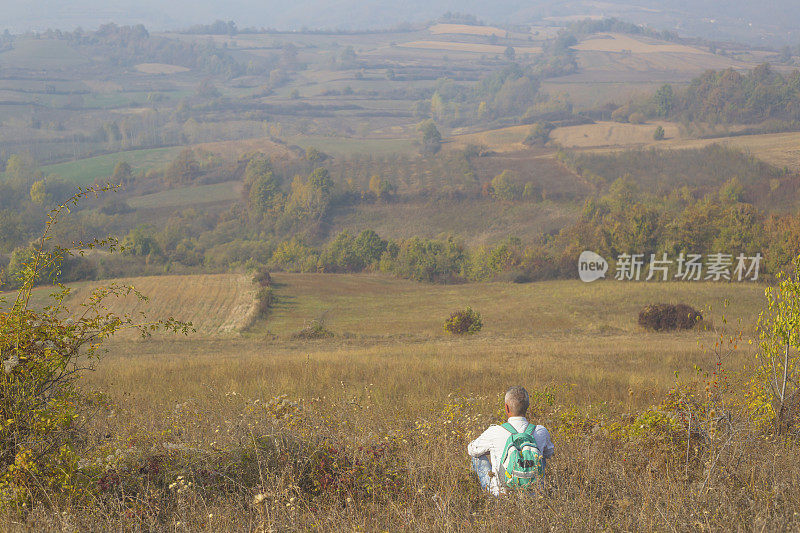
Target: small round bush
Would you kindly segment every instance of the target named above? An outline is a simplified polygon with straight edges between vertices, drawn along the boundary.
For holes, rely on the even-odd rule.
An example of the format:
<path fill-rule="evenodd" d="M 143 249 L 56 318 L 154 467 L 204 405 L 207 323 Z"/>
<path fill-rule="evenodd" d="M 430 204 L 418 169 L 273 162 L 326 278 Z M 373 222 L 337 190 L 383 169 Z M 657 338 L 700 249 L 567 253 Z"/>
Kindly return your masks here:
<path fill-rule="evenodd" d="M 702 319 L 702 314 L 690 306 L 683 304 L 653 304 L 647 306 L 640 311 L 638 321 L 639 325 L 651 330 L 659 331 L 686 330 L 694 328 Z"/>
<path fill-rule="evenodd" d="M 292 338 L 297 339 L 320 339 L 331 338 L 335 334 L 326 328 L 323 321 L 319 320 L 313 320 L 313 321 L 297 333 L 293 334 Z"/>
<path fill-rule="evenodd" d="M 482 327 L 481 314 L 468 307 L 466 309 L 453 312 L 444 324 L 444 330 L 452 334 L 459 335 L 477 333 Z"/>

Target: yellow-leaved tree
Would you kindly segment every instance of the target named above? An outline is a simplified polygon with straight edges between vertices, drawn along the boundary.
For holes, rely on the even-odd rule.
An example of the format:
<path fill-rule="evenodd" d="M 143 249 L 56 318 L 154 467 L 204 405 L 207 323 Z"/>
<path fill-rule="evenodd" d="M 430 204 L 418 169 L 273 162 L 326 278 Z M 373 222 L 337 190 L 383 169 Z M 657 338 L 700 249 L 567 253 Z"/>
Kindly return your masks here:
<path fill-rule="evenodd" d="M 102 246 L 113 252 L 118 246 L 113 238 L 76 244 L 71 249 L 50 245 L 51 230 L 59 217 L 82 199 L 117 188 L 107 185 L 79 190 L 73 197 L 50 212 L 43 235 L 32 248 L 32 252 L 19 274 L 17 294 L 5 300 L 0 296 L 0 449 L 0 510 L 27 511 L 38 501 L 56 502 L 58 496 L 80 491 L 77 444 L 81 430 L 79 422 L 81 394 L 77 386 L 79 375 L 97 359 L 102 342 L 122 329 L 135 328 L 144 336 L 157 329 L 188 333 L 192 325 L 171 318 L 152 322 L 110 312 L 105 302 L 110 298 L 133 294 L 145 299 L 133 286 L 113 284 L 96 288 L 84 302 L 67 302 L 71 289 L 56 282 L 51 305 L 38 310 L 31 307 L 31 296 L 35 285 L 45 282 L 48 275 L 58 276 L 58 266 L 66 256 Z"/>
<path fill-rule="evenodd" d="M 759 338 L 759 347 L 756 357 L 756 380 L 750 394 L 750 404 L 759 420 L 775 424 L 775 429 L 780 433 L 791 429 L 800 419 L 800 256 L 793 261 L 794 273 L 788 274 L 783 272 L 778 275 L 778 284 L 765 290 L 768 306 L 760 315 L 758 324 Z"/>

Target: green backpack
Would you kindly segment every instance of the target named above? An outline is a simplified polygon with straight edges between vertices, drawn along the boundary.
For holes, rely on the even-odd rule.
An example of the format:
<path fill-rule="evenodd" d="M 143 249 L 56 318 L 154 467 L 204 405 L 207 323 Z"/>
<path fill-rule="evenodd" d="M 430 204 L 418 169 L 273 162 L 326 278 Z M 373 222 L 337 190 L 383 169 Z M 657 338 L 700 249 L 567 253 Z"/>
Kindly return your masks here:
<path fill-rule="evenodd" d="M 527 488 L 538 482 L 543 476 L 542 454 L 537 445 L 533 436 L 537 424 L 529 424 L 524 432 L 519 432 L 509 423 L 503 423 L 502 427 L 510 433 L 501 458 L 501 463 L 503 467 L 506 479 L 506 486 L 514 488 Z"/>

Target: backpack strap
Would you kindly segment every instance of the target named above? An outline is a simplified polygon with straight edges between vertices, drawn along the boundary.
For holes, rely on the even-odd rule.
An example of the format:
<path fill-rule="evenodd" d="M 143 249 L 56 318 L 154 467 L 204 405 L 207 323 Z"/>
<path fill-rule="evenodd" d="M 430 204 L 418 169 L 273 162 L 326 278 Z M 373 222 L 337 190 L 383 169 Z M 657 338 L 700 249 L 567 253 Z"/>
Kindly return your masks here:
<path fill-rule="evenodd" d="M 528 434 L 530 436 L 534 436 L 535 429 L 538 427 L 537 424 L 533 423 L 529 423 L 527 427 L 525 428 L 524 433 Z"/>
<path fill-rule="evenodd" d="M 510 423 L 506 422 L 499 427 L 501 427 L 513 435 L 519 434 L 518 433 L 514 427 Z"/>

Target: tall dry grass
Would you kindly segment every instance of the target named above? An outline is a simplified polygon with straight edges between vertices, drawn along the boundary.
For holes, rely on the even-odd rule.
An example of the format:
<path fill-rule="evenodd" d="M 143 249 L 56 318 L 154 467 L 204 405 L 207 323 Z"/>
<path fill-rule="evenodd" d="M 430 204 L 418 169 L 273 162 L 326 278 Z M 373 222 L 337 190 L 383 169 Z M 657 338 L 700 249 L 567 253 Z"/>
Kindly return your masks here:
<path fill-rule="evenodd" d="M 4 529 L 55 531 L 344 531 L 693 530 L 790 530 L 800 528 L 800 476 L 798 447 L 791 441 L 770 436 L 735 411 L 735 441 L 694 430 L 687 432 L 669 405 L 678 384 L 702 396 L 705 377 L 694 368 L 714 368 L 713 336 L 707 333 L 653 334 L 632 327 L 638 300 L 659 297 L 657 285 L 634 289 L 599 286 L 575 300 L 546 304 L 554 285 L 481 287 L 494 296 L 478 307 L 489 320 L 479 336 L 454 339 L 435 333 L 429 323 L 440 321 L 436 314 L 465 297 L 481 298 L 480 287 L 433 287 L 411 312 L 403 302 L 412 300 L 419 286 L 365 278 L 360 290 L 353 278 L 325 278 L 331 289 L 302 276 L 279 280 L 278 294 L 293 294 L 273 311 L 278 338 L 250 333 L 241 339 L 199 337 L 186 340 L 121 341 L 110 344 L 108 356 L 82 381 L 88 397 L 83 459 L 84 490 L 39 506 L 23 517 L 7 517 Z M 548 465 L 546 488 L 541 494 L 495 498 L 482 493 L 469 469 L 465 445 L 491 423 L 500 422 L 502 393 L 511 384 L 524 384 L 533 395 L 529 418 L 550 428 L 558 451 Z M 291 340 L 290 332 L 332 301 L 325 289 L 342 297 L 328 325 L 338 336 L 318 341 Z M 725 360 L 732 398 L 743 388 L 741 368 L 753 355 L 742 347 Z M 728 295 L 729 287 L 698 286 L 689 296 L 708 303 Z M 744 318 L 755 308 L 756 298 L 741 291 L 742 298 L 728 310 L 732 318 Z M 378 311 L 367 302 L 382 298 L 404 311 Z M 518 304 L 518 312 L 499 315 L 510 304 Z M 403 316 L 410 334 L 400 334 Z M 529 298 L 543 305 L 522 305 Z M 574 285 L 573 294 L 588 290 Z"/>

